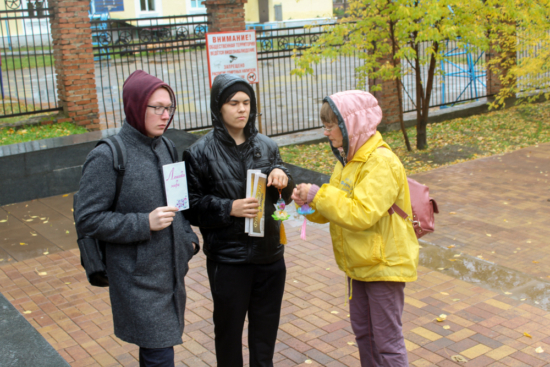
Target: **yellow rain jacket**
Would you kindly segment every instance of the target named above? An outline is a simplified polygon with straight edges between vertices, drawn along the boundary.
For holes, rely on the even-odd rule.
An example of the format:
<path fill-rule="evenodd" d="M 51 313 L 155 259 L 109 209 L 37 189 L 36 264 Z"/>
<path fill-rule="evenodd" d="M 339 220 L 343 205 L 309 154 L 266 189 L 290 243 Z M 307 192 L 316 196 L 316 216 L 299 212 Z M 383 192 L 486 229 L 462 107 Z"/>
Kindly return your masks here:
<path fill-rule="evenodd" d="M 318 223 L 330 223 L 330 229 L 336 261 L 340 269 L 353 279 L 361 281 L 385 281 L 408 282 L 416 280 L 419 251 L 419 245 L 411 222 L 396 214 L 388 215 L 388 209 L 395 203 L 412 217 L 411 203 L 406 175 L 403 165 L 383 139 L 379 132 L 375 132 L 364 144 L 358 146 L 350 158 L 349 153 L 353 148 L 354 136 L 348 134 L 351 129 L 339 124 L 345 139 L 344 150 L 348 155 L 349 162 L 341 158 L 336 165 L 329 184 L 322 185 L 310 205 L 316 212 L 306 217 L 311 221 Z M 341 105 L 337 106 L 329 99 L 332 109 L 346 110 Z M 349 123 L 346 114 L 337 113 L 338 118 Z M 332 95 L 333 100 L 339 100 Z"/>

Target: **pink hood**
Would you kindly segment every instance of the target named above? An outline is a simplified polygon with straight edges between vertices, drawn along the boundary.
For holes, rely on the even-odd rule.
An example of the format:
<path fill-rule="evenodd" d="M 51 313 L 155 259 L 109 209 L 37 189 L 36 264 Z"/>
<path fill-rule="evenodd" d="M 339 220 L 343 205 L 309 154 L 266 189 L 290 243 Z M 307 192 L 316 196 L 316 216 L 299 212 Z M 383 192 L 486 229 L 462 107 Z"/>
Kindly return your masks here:
<path fill-rule="evenodd" d="M 347 162 L 351 161 L 355 154 L 367 141 L 371 137 L 376 133 L 377 127 L 382 119 L 382 111 L 375 97 L 368 92 L 357 90 L 351 90 L 337 93 L 325 98 L 323 102 L 328 102 L 330 106 L 338 118 L 338 124 L 343 136 L 343 150 L 345 153 Z M 339 149 L 333 148 L 335 155 L 340 159 Z"/>

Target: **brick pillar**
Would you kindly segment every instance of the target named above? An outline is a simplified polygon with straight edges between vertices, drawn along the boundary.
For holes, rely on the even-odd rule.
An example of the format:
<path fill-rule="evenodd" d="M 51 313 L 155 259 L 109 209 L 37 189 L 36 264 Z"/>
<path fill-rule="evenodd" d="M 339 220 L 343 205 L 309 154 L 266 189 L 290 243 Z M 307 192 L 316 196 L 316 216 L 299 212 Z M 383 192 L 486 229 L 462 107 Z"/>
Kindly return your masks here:
<path fill-rule="evenodd" d="M 51 25 L 55 63 L 55 67 L 57 75 L 57 87 L 59 103 L 68 118 L 57 121 L 70 121 L 94 131 L 99 129 L 99 113 L 96 86 L 90 22 L 88 15 L 89 1 L 67 0 L 49 0 L 49 6 L 54 8 L 54 16 L 51 20 Z"/>
<path fill-rule="evenodd" d="M 380 91 L 371 92 L 378 101 L 383 113 L 382 124 L 400 124 L 399 112 L 400 114 L 399 106 L 398 89 L 397 89 L 395 80 L 386 80 L 369 78 L 369 90 L 371 90 L 374 85 L 382 86 Z M 381 60 L 381 64 L 387 63 L 391 63 L 391 57 L 389 56 Z"/>
<path fill-rule="evenodd" d="M 245 16 L 244 5 L 249 0 L 207 0 L 203 1 L 209 14 L 208 21 L 211 22 L 208 31 L 211 32 L 236 31 L 241 31 L 245 30 Z"/>

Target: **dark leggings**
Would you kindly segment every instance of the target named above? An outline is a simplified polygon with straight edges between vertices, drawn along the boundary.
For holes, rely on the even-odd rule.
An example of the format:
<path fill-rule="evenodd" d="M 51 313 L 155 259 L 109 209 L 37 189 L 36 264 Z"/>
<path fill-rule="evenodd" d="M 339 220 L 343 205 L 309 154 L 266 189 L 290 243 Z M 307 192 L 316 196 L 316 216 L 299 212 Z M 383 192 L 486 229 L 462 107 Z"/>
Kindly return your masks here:
<path fill-rule="evenodd" d="M 173 347 L 161 348 L 145 348 L 139 347 L 139 363 L 140 367 L 174 367 L 174 351 Z"/>

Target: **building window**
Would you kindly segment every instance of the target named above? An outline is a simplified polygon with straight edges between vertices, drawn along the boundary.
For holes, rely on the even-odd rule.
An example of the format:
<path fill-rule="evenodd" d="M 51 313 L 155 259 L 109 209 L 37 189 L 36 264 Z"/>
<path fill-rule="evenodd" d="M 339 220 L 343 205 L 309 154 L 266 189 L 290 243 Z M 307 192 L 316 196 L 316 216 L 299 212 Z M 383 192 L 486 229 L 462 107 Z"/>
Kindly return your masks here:
<path fill-rule="evenodd" d="M 155 0 L 141 0 L 141 11 L 155 11 L 156 9 L 155 4 Z"/>
<path fill-rule="evenodd" d="M 201 3 L 205 0 L 190 0 L 190 7 L 195 10 L 198 9 L 205 9 L 205 5 Z"/>

